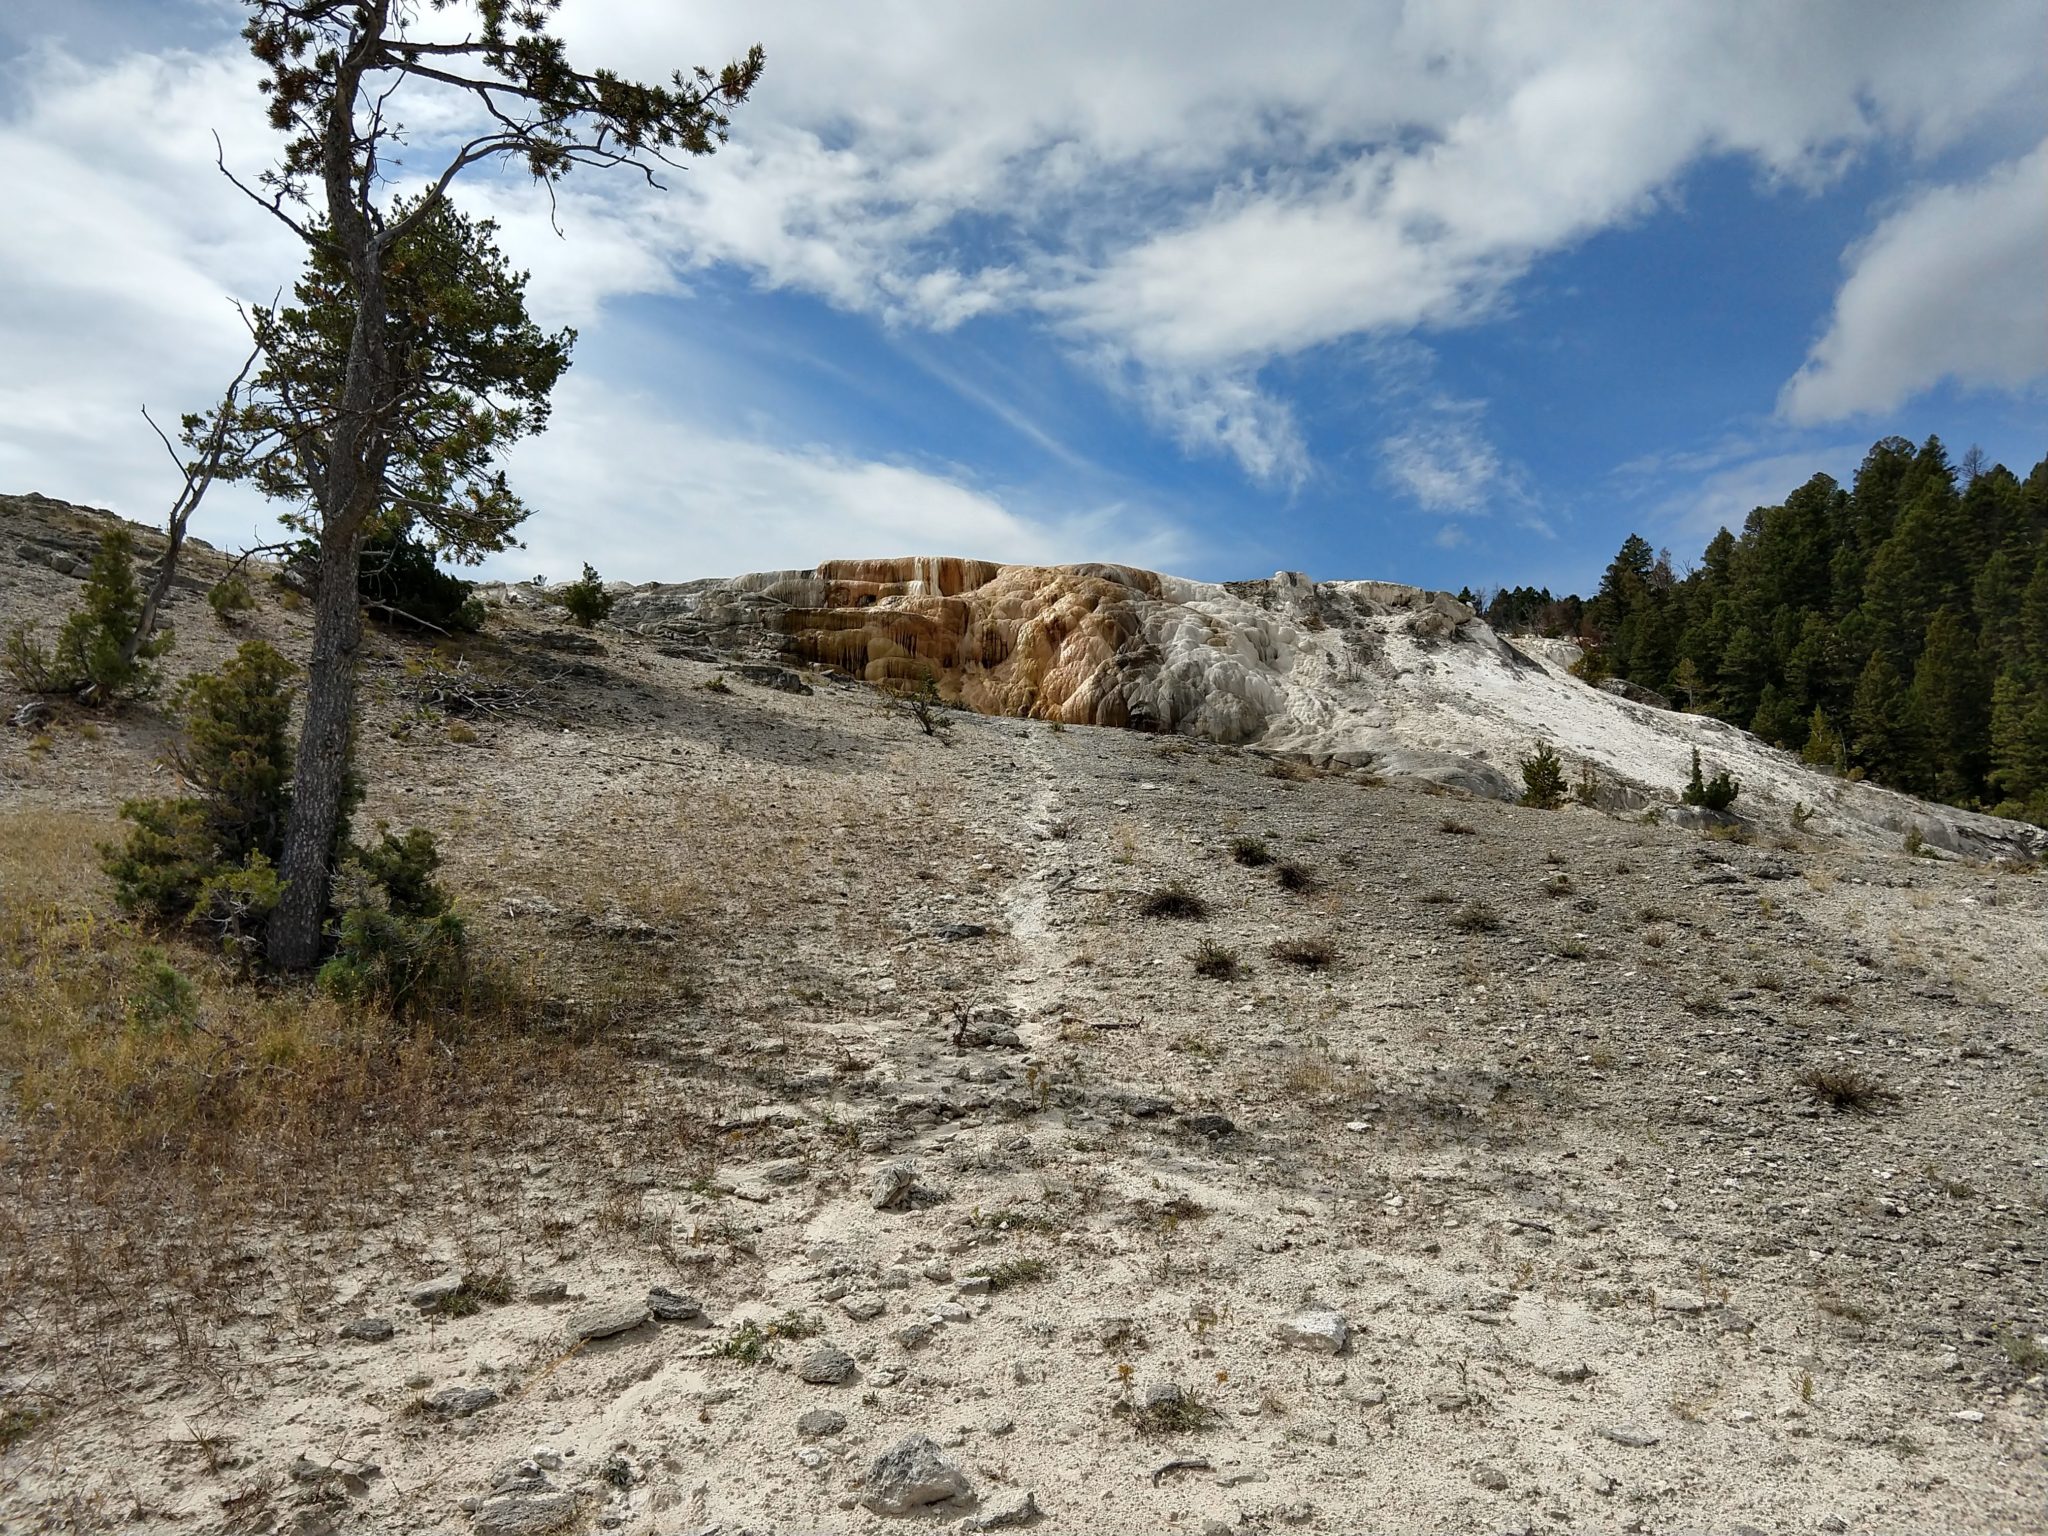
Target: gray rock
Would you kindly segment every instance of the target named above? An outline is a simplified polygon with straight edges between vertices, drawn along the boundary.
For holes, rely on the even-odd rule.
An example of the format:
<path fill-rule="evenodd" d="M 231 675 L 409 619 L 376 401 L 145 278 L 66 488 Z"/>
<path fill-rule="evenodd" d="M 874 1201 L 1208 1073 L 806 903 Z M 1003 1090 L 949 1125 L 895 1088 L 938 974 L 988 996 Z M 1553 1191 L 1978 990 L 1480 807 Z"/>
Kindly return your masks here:
<path fill-rule="evenodd" d="M 1637 1425 L 1631 1424 L 1602 1426 L 1597 1432 L 1601 1437 L 1622 1446 L 1640 1449 L 1653 1447 L 1660 1443 L 1661 1437 Z"/>
<path fill-rule="evenodd" d="M 352 1320 L 339 1329 L 340 1336 L 345 1339 L 375 1343 L 387 1341 L 395 1335 L 394 1325 L 388 1320 L 379 1316 Z"/>
<path fill-rule="evenodd" d="M 852 1379 L 856 1372 L 855 1362 L 845 1351 L 832 1344 L 823 1344 L 811 1351 L 796 1367 L 796 1373 L 801 1380 L 814 1385 L 841 1385 Z"/>
<path fill-rule="evenodd" d="M 55 718 L 54 710 L 46 703 L 33 700 L 22 704 L 14 711 L 11 719 L 15 728 L 25 730 L 40 730 L 50 724 Z"/>
<path fill-rule="evenodd" d="M 943 942 L 951 943 L 983 937 L 989 932 L 984 924 L 968 922 L 959 922 L 940 926 L 935 931 L 935 935 Z"/>
<path fill-rule="evenodd" d="M 501 1395 L 491 1388 L 450 1386 L 425 1399 L 428 1410 L 448 1418 L 466 1418 L 501 1401 Z"/>
<path fill-rule="evenodd" d="M 893 1337 L 899 1346 L 907 1350 L 919 1349 L 929 1344 L 936 1335 L 937 1329 L 933 1324 L 926 1322 L 913 1322 L 894 1332 Z"/>
<path fill-rule="evenodd" d="M 970 1495 L 965 1473 L 942 1456 L 937 1445 L 927 1436 L 920 1433 L 907 1436 L 895 1446 L 874 1459 L 868 1469 L 861 1503 L 870 1511 L 885 1516 L 903 1516 Z"/>
<path fill-rule="evenodd" d="M 1473 1470 L 1472 1480 L 1475 1485 L 1483 1489 L 1496 1492 L 1505 1491 L 1509 1486 L 1509 1479 L 1506 1473 L 1498 1468 L 1489 1464 L 1483 1464 Z"/>
<path fill-rule="evenodd" d="M 1659 1310 L 1684 1315 L 1693 1315 L 1707 1310 L 1708 1303 L 1696 1294 L 1680 1291 L 1673 1291 L 1658 1295 L 1657 1306 Z"/>
<path fill-rule="evenodd" d="M 1040 1518 L 1041 1513 L 1033 1490 L 1016 1490 L 999 1495 L 988 1502 L 978 1513 L 962 1523 L 960 1528 L 968 1533 L 1026 1526 Z"/>
<path fill-rule="evenodd" d="M 887 1310 L 887 1302 L 882 1296 L 872 1293 L 859 1293 L 845 1298 L 841 1303 L 841 1309 L 848 1317 L 857 1321 L 870 1321 L 880 1316 Z"/>
<path fill-rule="evenodd" d="M 647 1302 L 622 1300 L 595 1304 L 572 1313 L 564 1325 L 565 1331 L 572 1342 L 582 1342 L 614 1336 L 640 1326 L 649 1320 L 650 1308 Z"/>
<path fill-rule="evenodd" d="M 763 1166 L 760 1171 L 761 1178 L 767 1183 L 784 1186 L 802 1183 L 807 1175 L 806 1165 L 800 1160 L 791 1158 L 772 1161 Z"/>
<path fill-rule="evenodd" d="M 694 1320 L 703 1317 L 703 1307 L 696 1298 L 671 1291 L 665 1287 L 657 1286 L 650 1290 L 646 1305 L 649 1313 L 656 1321 L 671 1322 Z"/>
<path fill-rule="evenodd" d="M 527 1301 L 538 1304 L 551 1304 L 565 1300 L 567 1296 L 567 1287 L 564 1281 L 549 1281 L 540 1283 L 530 1288 L 527 1294 Z"/>
<path fill-rule="evenodd" d="M 1282 1321 L 1275 1327 L 1279 1337 L 1288 1344 L 1315 1352 L 1335 1355 L 1342 1353 L 1349 1344 L 1351 1332 L 1348 1320 L 1342 1313 L 1329 1309 L 1306 1309 Z"/>
<path fill-rule="evenodd" d="M 408 1294 L 408 1299 L 414 1306 L 423 1310 L 437 1306 L 461 1289 L 463 1278 L 461 1272 L 448 1272 L 415 1287 Z"/>
<path fill-rule="evenodd" d="M 1232 1135 L 1236 1129 L 1234 1122 L 1226 1115 L 1211 1112 L 1183 1116 L 1180 1121 L 1181 1127 L 1191 1133 L 1216 1140 Z"/>
<path fill-rule="evenodd" d="M 812 1439 L 837 1435 L 846 1429 L 848 1421 L 845 1415 L 837 1410 L 820 1408 L 808 1411 L 797 1419 L 797 1431 L 803 1438 Z"/>
<path fill-rule="evenodd" d="M 1544 1373 L 1552 1379 L 1561 1383 L 1572 1384 L 1583 1382 L 1594 1374 L 1589 1364 L 1581 1360 L 1550 1365 L 1542 1368 Z"/>
<path fill-rule="evenodd" d="M 472 1528 L 473 1536 L 540 1536 L 560 1530 L 574 1519 L 578 1510 L 578 1500 L 574 1494 L 561 1490 L 530 1495 L 501 1495 L 487 1499 L 477 1510 Z"/>
<path fill-rule="evenodd" d="M 909 1162 L 896 1161 L 883 1164 L 876 1169 L 871 1180 L 870 1202 L 873 1208 L 879 1210 L 898 1210 L 908 1208 L 916 1183 L 916 1170 Z"/>

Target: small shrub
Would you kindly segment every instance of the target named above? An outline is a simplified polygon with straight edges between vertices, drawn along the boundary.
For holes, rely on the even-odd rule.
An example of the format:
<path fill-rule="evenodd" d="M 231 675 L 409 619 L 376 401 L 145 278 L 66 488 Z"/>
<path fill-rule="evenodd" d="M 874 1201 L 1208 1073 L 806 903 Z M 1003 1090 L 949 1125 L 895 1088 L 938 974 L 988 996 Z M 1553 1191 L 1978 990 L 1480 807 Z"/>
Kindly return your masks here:
<path fill-rule="evenodd" d="M 1526 806 L 1542 809 L 1556 809 L 1564 803 L 1566 782 L 1561 758 L 1547 742 L 1538 744 L 1532 755 L 1520 759 L 1520 768 L 1525 787 L 1520 803 Z"/>
<path fill-rule="evenodd" d="M 151 1031 L 170 1026 L 188 1028 L 198 1016 L 198 995 L 192 981 L 172 966 L 160 950 L 146 947 L 139 956 L 140 966 L 135 988 L 129 996 L 127 1008 L 129 1022 L 140 1030 Z"/>
<path fill-rule="evenodd" d="M 1271 863 L 1271 855 L 1266 843 L 1257 837 L 1242 836 L 1233 840 L 1230 846 L 1231 855 L 1235 862 L 1246 867 L 1260 867 Z"/>
<path fill-rule="evenodd" d="M 916 722 L 925 736 L 931 737 L 951 728 L 952 722 L 943 712 L 944 705 L 934 673 L 926 667 L 917 686 L 903 694 L 904 707 Z"/>
<path fill-rule="evenodd" d="M 47 1410 L 35 1407 L 9 1404 L 0 1409 L 0 1455 L 4 1453 L 26 1438 L 49 1417 Z"/>
<path fill-rule="evenodd" d="M 747 1319 L 715 1347 L 714 1354 L 750 1366 L 758 1365 L 772 1357 L 770 1339 L 755 1321 Z"/>
<path fill-rule="evenodd" d="M 1545 895 L 1553 899 L 1559 899 L 1571 894 L 1575 888 L 1569 873 L 1560 872 L 1547 878 L 1540 887 Z"/>
<path fill-rule="evenodd" d="M 1492 932 L 1501 928 L 1502 920 L 1495 909 L 1483 901 L 1474 900 L 1465 904 L 1453 918 L 1453 926 L 1464 932 Z"/>
<path fill-rule="evenodd" d="M 1327 941 L 1320 939 L 1298 939 L 1275 942 L 1268 952 L 1279 962 L 1305 970 L 1320 971 L 1334 963 L 1336 957 L 1334 949 Z"/>
<path fill-rule="evenodd" d="M 1242 968 L 1235 952 L 1206 940 L 1192 955 L 1195 973 L 1208 979 L 1225 981 L 1234 980 L 1241 974 Z"/>
<path fill-rule="evenodd" d="M 1204 920 L 1209 914 L 1208 902 L 1178 882 L 1173 882 L 1154 891 L 1141 900 L 1139 914 L 1147 918 L 1178 920 Z"/>
<path fill-rule="evenodd" d="M 21 621 L 8 630 L 4 653 L 0 653 L 0 667 L 20 691 L 39 695 L 63 693 L 69 691 L 57 670 L 49 650 L 40 640 L 33 624 Z"/>
<path fill-rule="evenodd" d="M 1584 941 L 1575 936 L 1568 936 L 1557 941 L 1553 946 L 1553 952 L 1562 958 L 1576 961 L 1586 959 L 1589 951 Z"/>
<path fill-rule="evenodd" d="M 1817 1101 L 1838 1112 L 1846 1111 L 1873 1116 L 1883 1104 L 1897 1101 L 1899 1096 L 1876 1080 L 1852 1068 L 1840 1067 L 1815 1067 L 1803 1072 L 1798 1081 Z"/>
<path fill-rule="evenodd" d="M 580 579 L 566 585 L 561 591 L 561 601 L 573 621 L 581 627 L 589 628 L 606 619 L 614 607 L 615 598 L 607 592 L 596 570 L 586 561 Z"/>
<path fill-rule="evenodd" d="M 1292 894 L 1309 894 L 1318 888 L 1318 882 L 1312 870 L 1293 861 L 1282 861 L 1274 866 L 1275 879 L 1280 888 Z"/>
<path fill-rule="evenodd" d="M 1155 1395 L 1150 1401 L 1129 1410 L 1132 1426 L 1140 1435 L 1149 1437 L 1197 1432 L 1217 1422 L 1218 1414 L 1200 1395 L 1190 1389 L 1174 1389 Z"/>
<path fill-rule="evenodd" d="M 459 1317 L 474 1315 L 487 1305 L 503 1305 L 513 1300 L 513 1287 L 507 1275 L 500 1271 L 466 1273 L 456 1289 L 440 1298 L 434 1309 L 444 1316 Z"/>
<path fill-rule="evenodd" d="M 1807 806 L 1802 802 L 1796 801 L 1790 816 L 1794 829 L 1802 832 L 1806 829 L 1817 813 L 1816 808 Z"/>
<path fill-rule="evenodd" d="M 1456 898 L 1453 893 L 1446 889 L 1438 887 L 1426 892 L 1417 898 L 1419 902 L 1431 905 L 1446 905 L 1454 902 Z"/>
<path fill-rule="evenodd" d="M 353 847 L 335 876 L 334 905 L 340 916 L 335 952 L 318 973 L 322 987 L 347 1000 L 381 999 L 402 1019 L 418 1004 L 458 996 L 466 976 L 466 929 L 447 892 L 432 878 L 441 860 L 432 834 L 417 827 L 398 837 L 381 828 L 377 844 Z"/>
<path fill-rule="evenodd" d="M 1474 828 L 1468 824 L 1451 817 L 1445 817 L 1439 823 L 1439 831 L 1447 835 L 1466 836 L 1474 835 Z"/>
<path fill-rule="evenodd" d="M 1725 812 L 1739 796 L 1740 784 L 1724 769 L 1719 770 L 1710 778 L 1703 778 L 1699 749 L 1693 748 L 1691 774 L 1681 794 L 1683 804 L 1702 807 L 1713 812 Z"/>
<path fill-rule="evenodd" d="M 1574 788 L 1574 797 L 1580 804 L 1598 809 L 1600 798 L 1600 783 L 1597 771 L 1592 763 L 1586 762 L 1581 764 Z"/>
<path fill-rule="evenodd" d="M 133 538 L 126 528 L 116 527 L 103 534 L 86 579 L 79 606 L 64 620 L 52 653 L 44 654 L 30 631 L 18 629 L 9 637 L 7 669 L 26 689 L 35 677 L 42 683 L 34 692 L 70 692 L 89 705 L 104 706 L 147 694 L 156 685 L 157 671 L 151 663 L 168 649 L 173 637 L 167 629 L 137 640 L 144 600 L 135 576 Z"/>
<path fill-rule="evenodd" d="M 208 604 L 217 622 L 227 628 L 238 627 L 242 622 L 242 616 L 256 608 L 256 601 L 250 586 L 240 573 L 230 575 L 214 585 L 208 593 Z"/>
<path fill-rule="evenodd" d="M 1047 1279 L 1051 1272 L 1051 1267 L 1044 1259 L 1033 1257 L 1020 1257 L 997 1265 L 984 1272 L 992 1295 Z"/>
<path fill-rule="evenodd" d="M 701 685 L 702 691 L 723 695 L 731 695 L 734 691 L 723 677 L 714 676 Z"/>

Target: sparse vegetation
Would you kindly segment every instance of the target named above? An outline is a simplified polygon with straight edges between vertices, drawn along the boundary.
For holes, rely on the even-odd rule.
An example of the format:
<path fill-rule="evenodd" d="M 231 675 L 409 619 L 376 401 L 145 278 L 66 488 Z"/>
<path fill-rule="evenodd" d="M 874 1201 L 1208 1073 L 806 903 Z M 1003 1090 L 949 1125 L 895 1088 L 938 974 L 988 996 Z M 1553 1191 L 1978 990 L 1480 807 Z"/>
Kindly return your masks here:
<path fill-rule="evenodd" d="M 1501 928 L 1502 920 L 1498 912 L 1489 904 L 1480 900 L 1472 900 L 1463 905 L 1452 919 L 1454 927 L 1463 932 L 1492 932 Z"/>
<path fill-rule="evenodd" d="M 1051 1275 L 1051 1266 L 1046 1260 L 1036 1257 L 1020 1257 L 1006 1261 L 980 1272 L 987 1280 L 991 1294 L 998 1294 L 1016 1288 L 1041 1282 Z"/>
<path fill-rule="evenodd" d="M 1151 892 L 1142 898 L 1138 908 L 1140 915 L 1147 918 L 1169 920 L 1203 920 L 1209 916 L 1209 905 L 1206 900 L 1179 882 L 1172 882 Z"/>
<path fill-rule="evenodd" d="M 1234 839 L 1230 846 L 1231 856 L 1236 863 L 1248 867 L 1262 867 L 1272 862 L 1272 857 L 1266 843 L 1260 838 L 1249 836 L 1241 836 Z"/>
<path fill-rule="evenodd" d="M 1715 813 L 1726 812 L 1739 796 L 1740 785 L 1725 768 L 1718 771 L 1710 778 L 1703 778 L 1700 751 L 1695 747 L 1692 751 L 1691 771 L 1689 779 L 1681 793 L 1681 802 L 1687 805 L 1701 807 Z"/>
<path fill-rule="evenodd" d="M 1823 1066 L 1810 1068 L 1801 1073 L 1798 1081 L 1814 1099 L 1832 1110 L 1874 1115 L 1886 1104 L 1896 1102 L 1899 1096 L 1876 1079 L 1852 1068 Z"/>
<path fill-rule="evenodd" d="M 440 1298 L 434 1309 L 444 1316 L 463 1317 L 476 1314 L 486 1306 L 505 1305 L 513 1299 L 513 1289 L 508 1276 L 501 1271 L 465 1273 L 458 1287 Z"/>
<path fill-rule="evenodd" d="M 1277 941 L 1269 949 L 1270 955 L 1279 962 L 1304 970 L 1319 971 L 1327 968 L 1335 962 L 1336 954 L 1332 945 L 1324 939 L 1311 938 Z"/>
<path fill-rule="evenodd" d="M 226 628 L 238 627 L 243 621 L 243 616 L 255 609 L 256 601 L 248 582 L 238 573 L 233 573 L 215 584 L 208 592 L 208 604 L 217 622 Z"/>
<path fill-rule="evenodd" d="M 1206 941 L 1193 952 L 1192 959 L 1195 974 L 1211 980 L 1228 981 L 1237 979 L 1243 973 L 1239 958 L 1235 952 L 1212 941 Z"/>
<path fill-rule="evenodd" d="M 1131 1425 L 1140 1436 L 1153 1437 L 1193 1433 L 1207 1428 L 1217 1422 L 1219 1416 L 1214 1408 L 1194 1389 L 1175 1388 L 1153 1394 L 1148 1401 L 1128 1408 Z"/>
<path fill-rule="evenodd" d="M 1275 881 L 1282 890 L 1299 895 L 1312 893 L 1319 887 L 1318 879 L 1311 869 L 1295 861 L 1283 860 L 1273 866 Z"/>
<path fill-rule="evenodd" d="M 1447 835 L 1462 836 L 1475 836 L 1475 830 L 1471 825 L 1451 817 L 1443 817 L 1439 823 L 1439 831 Z"/>

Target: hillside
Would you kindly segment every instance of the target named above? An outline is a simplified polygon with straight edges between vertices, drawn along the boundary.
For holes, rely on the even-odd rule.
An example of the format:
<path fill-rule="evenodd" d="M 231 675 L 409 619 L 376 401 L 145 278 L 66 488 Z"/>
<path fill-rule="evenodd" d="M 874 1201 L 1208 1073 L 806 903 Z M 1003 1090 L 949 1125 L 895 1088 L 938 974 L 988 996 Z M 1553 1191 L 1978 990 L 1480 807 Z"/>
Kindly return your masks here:
<path fill-rule="evenodd" d="M 0 746 L 0 1065 L 9 1198 L 0 1225 L 0 1526 L 32 1530 L 753 1533 L 1033 1526 L 1041 1531 L 2025 1531 L 2048 1501 L 2048 1298 L 2037 1251 L 2048 1198 L 2048 898 L 2022 828 L 1832 779 L 1715 722 L 1630 704 L 1506 644 L 1450 599 L 1367 582 L 1192 584 L 1139 572 L 869 563 L 630 593 L 596 632 L 574 629 L 532 589 L 498 588 L 484 633 L 432 644 L 374 632 L 364 682 L 362 821 L 431 828 L 497 993 L 460 1026 L 365 1020 L 287 983 L 241 983 L 203 947 L 138 931 L 114 913 L 94 853 L 123 797 L 162 791 L 170 726 L 159 703 L 99 716 L 62 704 Z M 11 619 L 61 615 L 99 520 L 77 508 L 0 502 L 0 602 Z M 226 563 L 202 549 L 172 607 L 174 675 L 216 665 L 249 634 L 303 657 L 307 617 L 270 588 L 240 632 L 217 627 L 201 596 Z M 1601 803 L 1540 812 L 1498 797 L 1537 738 L 1595 769 Z M 1743 779 L 1742 821 L 1701 829 L 1664 815 L 1694 745 Z M 923 682 L 999 714 L 940 707 L 935 734 L 867 679 Z M 168 964 L 197 995 L 182 1031 L 145 1007 Z"/>

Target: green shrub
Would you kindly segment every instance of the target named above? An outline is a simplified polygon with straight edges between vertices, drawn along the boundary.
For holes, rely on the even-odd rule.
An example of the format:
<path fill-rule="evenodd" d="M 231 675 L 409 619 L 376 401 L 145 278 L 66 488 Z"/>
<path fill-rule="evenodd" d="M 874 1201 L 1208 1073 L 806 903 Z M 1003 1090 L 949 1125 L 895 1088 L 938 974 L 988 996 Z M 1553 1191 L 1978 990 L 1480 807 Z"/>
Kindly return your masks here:
<path fill-rule="evenodd" d="M 1691 775 L 1680 796 L 1684 804 L 1703 807 L 1714 812 L 1725 812 L 1736 800 L 1740 791 L 1739 781 L 1733 779 L 1726 769 L 1718 770 L 1711 779 L 1703 778 L 1699 751 L 1695 747 L 1692 752 Z"/>
<path fill-rule="evenodd" d="M 1271 863 L 1271 855 L 1266 843 L 1257 837 L 1242 836 L 1234 839 L 1230 846 L 1234 862 L 1247 867 L 1259 867 Z"/>
<path fill-rule="evenodd" d="M 73 692 L 84 703 L 100 707 L 148 694 L 157 682 L 157 670 L 151 663 L 169 647 L 173 635 L 165 628 L 137 643 L 144 601 L 135 576 L 133 537 L 125 527 L 116 527 L 104 533 L 87 575 L 79 607 L 68 616 L 47 659 L 29 635 L 19 630 L 9 639 L 9 671 L 40 671 L 44 677 L 39 692 Z"/>
<path fill-rule="evenodd" d="M 161 1029 L 168 1025 L 188 1028 L 196 1016 L 198 1003 L 196 990 L 191 980 L 175 969 L 160 950 L 146 947 L 139 957 L 140 965 L 135 987 L 128 998 L 127 1011 L 131 1024 L 146 1031 Z"/>
<path fill-rule="evenodd" d="M 1520 770 L 1526 788 L 1520 800 L 1523 805 L 1543 809 L 1556 809 L 1563 803 L 1566 791 L 1566 782 L 1561 758 L 1548 743 L 1539 743 L 1531 755 L 1520 759 Z"/>
<path fill-rule="evenodd" d="M 335 953 L 320 970 L 319 981 L 331 993 L 353 1001 L 381 1000 L 402 1018 L 420 1004 L 451 999 L 460 993 L 467 978 L 466 929 L 447 892 L 432 878 L 441 861 L 433 835 L 417 827 L 398 837 L 383 829 L 376 844 L 352 847 L 336 875 L 333 900 L 338 919 Z"/>
<path fill-rule="evenodd" d="M 232 628 L 241 624 L 241 615 L 256 608 L 255 596 L 248 583 L 240 574 L 230 575 L 212 587 L 208 594 L 208 604 L 218 622 L 224 627 Z"/>
<path fill-rule="evenodd" d="M 562 588 L 561 599 L 571 618 L 580 626 L 588 628 L 607 618 L 614 605 L 615 598 L 606 591 L 596 570 L 586 562 L 583 566 L 581 579 Z"/>
<path fill-rule="evenodd" d="M 4 652 L 0 654 L 0 667 L 18 688 L 30 694 L 56 694 L 69 691 L 56 669 L 48 647 L 41 642 L 32 623 L 23 622 L 12 625 L 7 635 Z"/>

